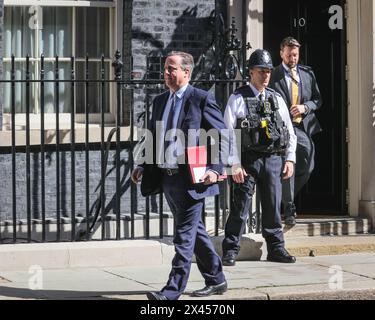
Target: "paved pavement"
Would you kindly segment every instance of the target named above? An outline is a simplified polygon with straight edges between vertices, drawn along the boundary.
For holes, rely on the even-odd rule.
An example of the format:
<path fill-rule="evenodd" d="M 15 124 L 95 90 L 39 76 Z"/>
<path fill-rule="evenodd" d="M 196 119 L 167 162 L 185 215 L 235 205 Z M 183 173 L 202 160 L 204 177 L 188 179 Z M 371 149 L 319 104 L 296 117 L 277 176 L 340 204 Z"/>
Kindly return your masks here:
<path fill-rule="evenodd" d="M 224 267 L 229 289 L 224 295 L 209 297 L 209 300 L 239 300 L 308 299 L 375 299 L 375 252 L 330 256 L 323 256 L 299 258 L 296 264 L 288 264 L 272 263 L 265 261 L 240 261 L 233 267 Z M 142 300 L 146 299 L 145 293 L 151 290 L 159 290 L 166 282 L 170 269 L 168 264 L 163 265 L 112 267 L 49 269 L 42 269 L 35 265 L 26 270 L 8 271 L 4 270 L 0 271 L 0 299 L 81 299 Z M 192 291 L 203 287 L 204 283 L 195 263 L 192 270 L 186 292 L 180 299 L 192 299 L 189 295 Z"/>

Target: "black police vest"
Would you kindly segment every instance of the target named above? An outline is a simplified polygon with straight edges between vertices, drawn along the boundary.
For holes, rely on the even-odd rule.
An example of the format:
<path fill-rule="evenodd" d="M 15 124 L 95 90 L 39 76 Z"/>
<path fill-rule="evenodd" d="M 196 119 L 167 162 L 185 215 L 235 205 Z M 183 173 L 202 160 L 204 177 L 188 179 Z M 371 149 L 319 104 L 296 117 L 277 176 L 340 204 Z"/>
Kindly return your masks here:
<path fill-rule="evenodd" d="M 236 90 L 235 94 L 241 94 L 244 100 L 248 113 L 246 117 L 237 119 L 237 124 L 236 128 L 241 130 L 241 152 L 248 152 L 273 153 L 279 153 L 284 154 L 289 142 L 289 131 L 281 117 L 278 110 L 279 108 L 275 91 L 266 87 L 266 98 L 264 102 L 257 99 L 249 86 L 244 86 Z"/>

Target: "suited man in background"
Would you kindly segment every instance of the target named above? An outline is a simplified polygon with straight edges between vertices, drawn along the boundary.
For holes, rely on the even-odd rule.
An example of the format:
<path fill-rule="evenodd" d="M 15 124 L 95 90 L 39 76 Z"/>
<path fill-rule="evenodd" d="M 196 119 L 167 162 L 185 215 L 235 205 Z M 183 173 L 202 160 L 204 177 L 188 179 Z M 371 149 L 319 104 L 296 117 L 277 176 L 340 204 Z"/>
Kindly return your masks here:
<path fill-rule="evenodd" d="M 164 75 L 165 83 L 169 90 L 156 97 L 153 102 L 152 117 L 148 128 L 152 134 L 148 147 L 153 146 L 153 162 L 139 166 L 132 172 L 132 181 L 138 183 L 143 175 L 140 192 L 145 196 L 163 192 L 175 219 L 175 229 L 174 244 L 176 253 L 172 262 L 172 267 L 167 284 L 161 291 L 146 293 L 149 300 L 177 300 L 183 292 L 187 284 L 193 256 L 195 254 L 198 267 L 205 280 L 206 285 L 203 289 L 194 291 L 192 295 L 200 297 L 224 293 L 227 289 L 227 284 L 222 269 L 222 261 L 215 251 L 210 238 L 201 219 L 205 198 L 219 194 L 219 189 L 216 183 L 223 169 L 218 155 L 207 165 L 208 169 L 201 179 L 203 183 L 199 184 L 193 184 L 187 165 L 178 160 L 184 158 L 185 148 L 179 144 L 180 139 L 172 134 L 172 138 L 167 138 L 168 132 L 178 129 L 187 137 L 189 128 L 196 130 L 203 129 L 207 131 L 214 128 L 219 132 L 225 128 L 222 114 L 211 93 L 189 86 L 189 82 L 194 66 L 194 60 L 190 54 L 182 52 L 171 52 L 167 57 L 164 69 Z M 161 134 L 157 134 L 157 127 L 162 124 Z M 164 143 L 159 143 L 162 139 Z"/>
<path fill-rule="evenodd" d="M 281 49 L 280 54 L 283 62 L 273 70 L 269 86 L 282 95 L 286 103 L 289 107 L 291 117 L 297 138 L 296 162 L 295 173 L 290 179 L 283 182 L 283 192 L 282 201 L 284 209 L 285 224 L 292 226 L 296 224 L 296 208 L 294 202 L 294 198 L 307 182 L 314 168 L 314 161 L 315 149 L 312 136 L 321 131 L 320 125 L 315 115 L 315 111 L 320 108 L 322 104 L 322 100 L 315 76 L 310 67 L 298 64 L 299 60 L 299 52 L 301 45 L 297 40 L 291 37 L 288 37 L 282 40 L 280 47 Z"/>

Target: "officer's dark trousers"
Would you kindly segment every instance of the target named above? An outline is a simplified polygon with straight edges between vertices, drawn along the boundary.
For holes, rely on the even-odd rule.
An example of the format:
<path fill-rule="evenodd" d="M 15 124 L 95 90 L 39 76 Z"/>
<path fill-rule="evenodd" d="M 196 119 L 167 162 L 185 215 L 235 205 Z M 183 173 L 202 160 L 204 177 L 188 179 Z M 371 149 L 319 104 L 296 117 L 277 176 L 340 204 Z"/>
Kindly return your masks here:
<path fill-rule="evenodd" d="M 232 207 L 225 229 L 225 237 L 222 244 L 224 253 L 229 252 L 239 253 L 240 245 L 240 239 L 246 225 L 247 218 L 251 207 L 255 185 L 257 184 L 262 206 L 262 234 L 266 241 L 269 252 L 284 246 L 284 240 L 280 212 L 281 202 L 283 161 L 282 157 L 277 155 L 259 156 L 242 155 L 242 164 L 248 175 L 245 179 L 245 183 L 241 184 L 233 183 L 233 198 Z"/>
<path fill-rule="evenodd" d="M 205 281 L 206 285 L 216 285 L 226 281 L 222 269 L 222 265 L 221 260 L 215 251 L 210 238 L 201 219 L 201 216 L 204 204 L 204 199 L 199 200 L 195 200 L 188 194 L 185 179 L 178 174 L 171 176 L 163 175 L 163 188 L 166 199 L 174 216 L 175 222 L 175 235 L 173 240 L 175 247 L 175 255 L 172 261 L 172 267 L 167 284 L 160 292 L 170 300 L 176 300 L 183 292 L 187 284 L 189 276 L 193 255 L 195 254 L 198 267 Z"/>
<path fill-rule="evenodd" d="M 283 180 L 283 192 L 282 201 L 284 209 L 284 213 L 285 217 L 295 215 L 296 213 L 296 208 L 294 202 L 294 198 L 302 188 L 307 182 L 314 168 L 314 159 L 315 149 L 314 144 L 311 138 L 306 133 L 306 132 L 298 127 L 295 127 L 295 132 L 297 136 L 296 164 L 295 169 L 295 174 L 288 180 Z"/>

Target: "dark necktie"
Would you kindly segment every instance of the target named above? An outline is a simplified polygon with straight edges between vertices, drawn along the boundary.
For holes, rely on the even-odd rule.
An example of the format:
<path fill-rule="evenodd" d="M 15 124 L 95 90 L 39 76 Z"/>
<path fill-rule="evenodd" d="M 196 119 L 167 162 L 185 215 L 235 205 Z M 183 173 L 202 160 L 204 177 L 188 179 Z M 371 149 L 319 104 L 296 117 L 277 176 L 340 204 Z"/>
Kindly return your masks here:
<path fill-rule="evenodd" d="M 173 93 L 170 99 L 171 101 L 171 106 L 169 112 L 165 129 L 165 133 L 164 137 L 167 137 L 166 136 L 167 132 L 172 129 L 173 129 L 173 123 L 175 112 L 176 101 L 176 97 L 175 93 Z M 175 141 L 170 138 L 170 134 L 167 142 L 165 138 L 164 139 L 164 153 L 166 157 L 167 158 L 168 158 L 166 152 L 167 148 Z"/>
<path fill-rule="evenodd" d="M 171 101 L 171 105 L 169 113 L 167 120 L 165 134 L 168 130 L 173 129 L 173 122 L 175 110 L 176 101 L 176 97 L 175 93 L 173 93 L 170 99 Z"/>

